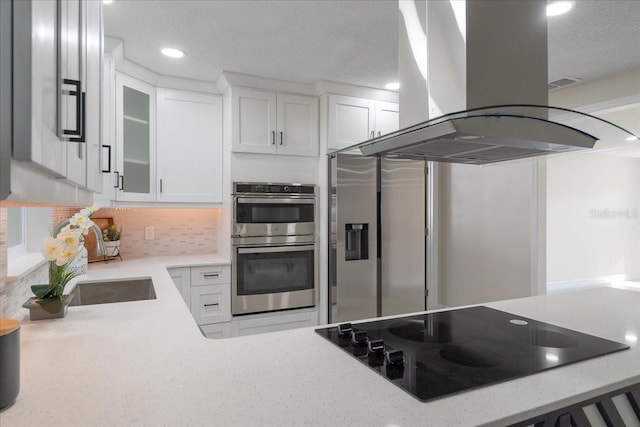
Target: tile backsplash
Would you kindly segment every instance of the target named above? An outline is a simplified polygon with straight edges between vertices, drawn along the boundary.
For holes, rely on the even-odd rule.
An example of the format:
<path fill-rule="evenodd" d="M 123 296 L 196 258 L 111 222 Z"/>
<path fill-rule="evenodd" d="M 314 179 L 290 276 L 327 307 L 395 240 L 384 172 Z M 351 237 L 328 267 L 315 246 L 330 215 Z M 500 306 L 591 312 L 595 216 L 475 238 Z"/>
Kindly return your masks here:
<path fill-rule="evenodd" d="M 211 208 L 101 208 L 94 214 L 94 218 L 113 218 L 114 223 L 122 228 L 120 254 L 124 260 L 152 256 L 179 255 L 191 254 L 214 253 L 218 252 L 218 226 L 221 216 L 221 209 Z M 52 224 L 54 224 L 73 215 L 79 209 L 73 208 L 55 208 L 53 212 Z M 145 240 L 145 227 L 153 227 L 154 239 Z"/>

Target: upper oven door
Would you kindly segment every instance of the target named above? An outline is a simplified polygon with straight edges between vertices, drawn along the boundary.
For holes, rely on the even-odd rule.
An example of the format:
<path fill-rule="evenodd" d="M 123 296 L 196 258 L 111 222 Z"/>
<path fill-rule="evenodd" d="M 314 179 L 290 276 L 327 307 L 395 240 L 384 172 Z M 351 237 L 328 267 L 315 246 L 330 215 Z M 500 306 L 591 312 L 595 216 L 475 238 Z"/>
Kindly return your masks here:
<path fill-rule="evenodd" d="M 291 197 L 246 197 L 236 196 L 234 200 L 233 235 L 238 236 L 299 235 L 308 235 L 315 234 L 315 198 Z"/>

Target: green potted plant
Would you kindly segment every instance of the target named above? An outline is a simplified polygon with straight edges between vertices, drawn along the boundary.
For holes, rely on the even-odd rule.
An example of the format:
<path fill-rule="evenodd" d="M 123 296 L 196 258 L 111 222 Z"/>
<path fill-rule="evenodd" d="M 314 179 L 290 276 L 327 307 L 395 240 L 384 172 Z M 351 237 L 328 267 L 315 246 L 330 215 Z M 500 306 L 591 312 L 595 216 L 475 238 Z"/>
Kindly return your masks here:
<path fill-rule="evenodd" d="M 45 259 L 49 261 L 49 279 L 47 284 L 38 284 L 30 287 L 35 296 L 30 299 L 22 306 L 30 310 L 30 319 L 35 320 L 54 318 L 60 318 L 66 315 L 68 305 L 74 296 L 64 294 L 65 287 L 69 281 L 83 273 L 81 256 L 84 249 L 84 241 L 83 237 L 94 224 L 90 219 L 98 207 L 92 206 L 81 210 L 71 218 L 63 221 L 59 225 L 66 224 L 53 236 L 46 237 L 43 242 L 42 253 Z"/>
<path fill-rule="evenodd" d="M 102 229 L 102 235 L 105 247 L 107 251 L 107 255 L 113 257 L 118 256 L 119 252 L 120 242 L 120 238 L 122 230 L 117 224 L 113 224 L 107 226 Z"/>

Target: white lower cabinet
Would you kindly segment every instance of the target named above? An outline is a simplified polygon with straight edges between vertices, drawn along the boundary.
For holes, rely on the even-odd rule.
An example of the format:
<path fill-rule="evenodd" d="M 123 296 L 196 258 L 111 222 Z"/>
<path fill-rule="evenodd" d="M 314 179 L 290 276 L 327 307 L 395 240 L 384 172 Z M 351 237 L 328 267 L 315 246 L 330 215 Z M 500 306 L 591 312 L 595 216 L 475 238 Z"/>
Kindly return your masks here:
<path fill-rule="evenodd" d="M 190 307 L 191 281 L 191 268 L 187 267 L 183 267 L 179 268 L 173 268 L 167 269 L 174 283 L 180 292 L 181 295 L 187 306 Z"/>
<path fill-rule="evenodd" d="M 234 337 L 286 330 L 305 327 L 318 326 L 318 311 L 315 309 L 307 309 L 291 311 L 252 315 L 248 315 L 234 318 L 231 324 L 231 333 Z"/>
<path fill-rule="evenodd" d="M 221 285 L 191 286 L 191 311 L 197 323 L 200 325 L 223 322 L 227 322 L 231 320 L 230 303 L 230 284 L 223 284 Z"/>
<path fill-rule="evenodd" d="M 231 304 L 230 265 L 214 265 L 212 266 L 202 266 L 169 268 L 168 271 L 186 304 L 190 309 L 192 315 L 206 337 L 220 338 L 229 336 L 231 315 Z M 227 326 L 213 326 L 218 324 Z"/>

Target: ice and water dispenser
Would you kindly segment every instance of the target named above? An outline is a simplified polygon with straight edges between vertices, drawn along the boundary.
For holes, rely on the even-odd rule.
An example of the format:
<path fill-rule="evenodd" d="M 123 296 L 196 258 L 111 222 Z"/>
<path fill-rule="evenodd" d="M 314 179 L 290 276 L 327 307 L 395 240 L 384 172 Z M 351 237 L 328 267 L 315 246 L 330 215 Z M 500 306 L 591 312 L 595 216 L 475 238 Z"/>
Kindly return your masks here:
<path fill-rule="evenodd" d="M 369 246 L 368 232 L 369 228 L 369 224 L 365 223 L 354 223 L 350 224 L 345 224 L 345 261 L 361 260 L 365 260 L 369 258 L 368 250 Z"/>

